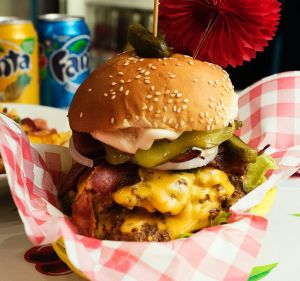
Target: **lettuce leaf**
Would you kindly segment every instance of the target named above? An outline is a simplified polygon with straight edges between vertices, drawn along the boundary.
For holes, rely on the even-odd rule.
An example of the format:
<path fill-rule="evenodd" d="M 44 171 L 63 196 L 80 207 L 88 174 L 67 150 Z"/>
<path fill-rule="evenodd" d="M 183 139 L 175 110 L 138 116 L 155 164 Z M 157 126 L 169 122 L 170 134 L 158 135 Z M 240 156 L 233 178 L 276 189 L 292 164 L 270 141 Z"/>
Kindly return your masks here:
<path fill-rule="evenodd" d="M 251 163 L 249 164 L 247 173 L 245 176 L 245 182 L 244 189 L 247 193 L 251 191 L 261 184 L 266 181 L 266 179 L 265 175 L 268 170 L 273 170 L 278 168 L 276 163 L 274 159 L 270 156 L 265 154 L 259 155 L 255 163 Z"/>

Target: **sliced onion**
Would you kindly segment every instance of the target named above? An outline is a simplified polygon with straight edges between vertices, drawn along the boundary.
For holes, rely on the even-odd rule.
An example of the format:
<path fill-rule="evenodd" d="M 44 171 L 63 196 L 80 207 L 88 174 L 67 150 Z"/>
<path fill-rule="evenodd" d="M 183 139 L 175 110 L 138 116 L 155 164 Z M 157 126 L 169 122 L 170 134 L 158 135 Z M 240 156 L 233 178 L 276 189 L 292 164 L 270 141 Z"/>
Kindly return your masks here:
<path fill-rule="evenodd" d="M 187 161 L 178 163 L 170 162 L 165 163 L 156 167 L 155 168 L 155 169 L 162 170 L 185 170 L 202 167 L 205 166 L 213 160 L 214 160 L 218 153 L 218 147 L 214 147 L 210 149 L 201 150 L 201 152 L 200 156 L 199 156 Z"/>
<path fill-rule="evenodd" d="M 72 158 L 77 162 L 85 166 L 90 167 L 90 168 L 94 166 L 94 161 L 91 159 L 84 156 L 77 151 L 74 145 L 73 139 L 72 136 L 69 142 L 69 150 Z"/>

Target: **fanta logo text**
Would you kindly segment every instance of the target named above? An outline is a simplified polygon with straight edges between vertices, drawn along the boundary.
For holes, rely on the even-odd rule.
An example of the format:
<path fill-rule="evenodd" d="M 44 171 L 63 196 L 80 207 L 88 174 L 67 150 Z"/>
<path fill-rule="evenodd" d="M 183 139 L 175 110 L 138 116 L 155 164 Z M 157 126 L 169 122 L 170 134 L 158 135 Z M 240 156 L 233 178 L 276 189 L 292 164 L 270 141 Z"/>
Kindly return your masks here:
<path fill-rule="evenodd" d="M 58 52 L 54 54 L 51 60 L 51 64 L 53 73 L 58 81 L 61 83 L 66 83 L 64 82 L 70 81 L 74 79 L 80 74 L 86 71 L 88 71 L 89 62 L 89 58 L 87 53 L 83 53 L 83 54 L 79 56 L 74 54 L 70 54 L 68 51 L 63 49 Z"/>
<path fill-rule="evenodd" d="M 3 76 L 7 77 L 15 73 L 19 70 L 29 70 L 30 66 L 30 56 L 27 54 L 22 54 L 12 51 L 14 50 L 9 50 L 7 55 L 0 57 L 0 77 L 4 77 Z"/>

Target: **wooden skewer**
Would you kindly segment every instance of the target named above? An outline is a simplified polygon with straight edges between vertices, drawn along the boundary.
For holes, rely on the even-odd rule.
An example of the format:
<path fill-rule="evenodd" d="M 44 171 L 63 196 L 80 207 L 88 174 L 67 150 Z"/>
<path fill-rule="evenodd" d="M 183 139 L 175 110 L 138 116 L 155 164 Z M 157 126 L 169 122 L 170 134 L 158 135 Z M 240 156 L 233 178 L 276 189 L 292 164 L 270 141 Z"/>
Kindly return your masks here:
<path fill-rule="evenodd" d="M 158 16 L 159 4 L 159 0 L 154 0 L 154 9 L 153 24 L 153 33 L 154 37 L 157 37 L 158 29 Z"/>

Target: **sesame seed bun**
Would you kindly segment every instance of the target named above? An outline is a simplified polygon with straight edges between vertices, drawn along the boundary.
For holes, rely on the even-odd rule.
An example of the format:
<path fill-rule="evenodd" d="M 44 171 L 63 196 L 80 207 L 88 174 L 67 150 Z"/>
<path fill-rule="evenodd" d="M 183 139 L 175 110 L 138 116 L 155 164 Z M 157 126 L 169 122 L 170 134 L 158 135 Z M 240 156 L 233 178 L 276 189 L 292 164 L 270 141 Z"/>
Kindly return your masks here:
<path fill-rule="evenodd" d="M 176 54 L 169 58 L 162 59 L 152 58 L 140 58 L 130 51 L 116 56 L 96 69 L 77 90 L 69 110 L 69 120 L 71 128 L 79 132 L 91 133 L 97 131 L 110 131 L 127 128 L 156 128 L 180 131 L 189 131 L 194 130 L 205 131 L 223 128 L 237 116 L 238 100 L 228 75 L 221 67 L 208 63 L 195 60 L 190 57 Z"/>

